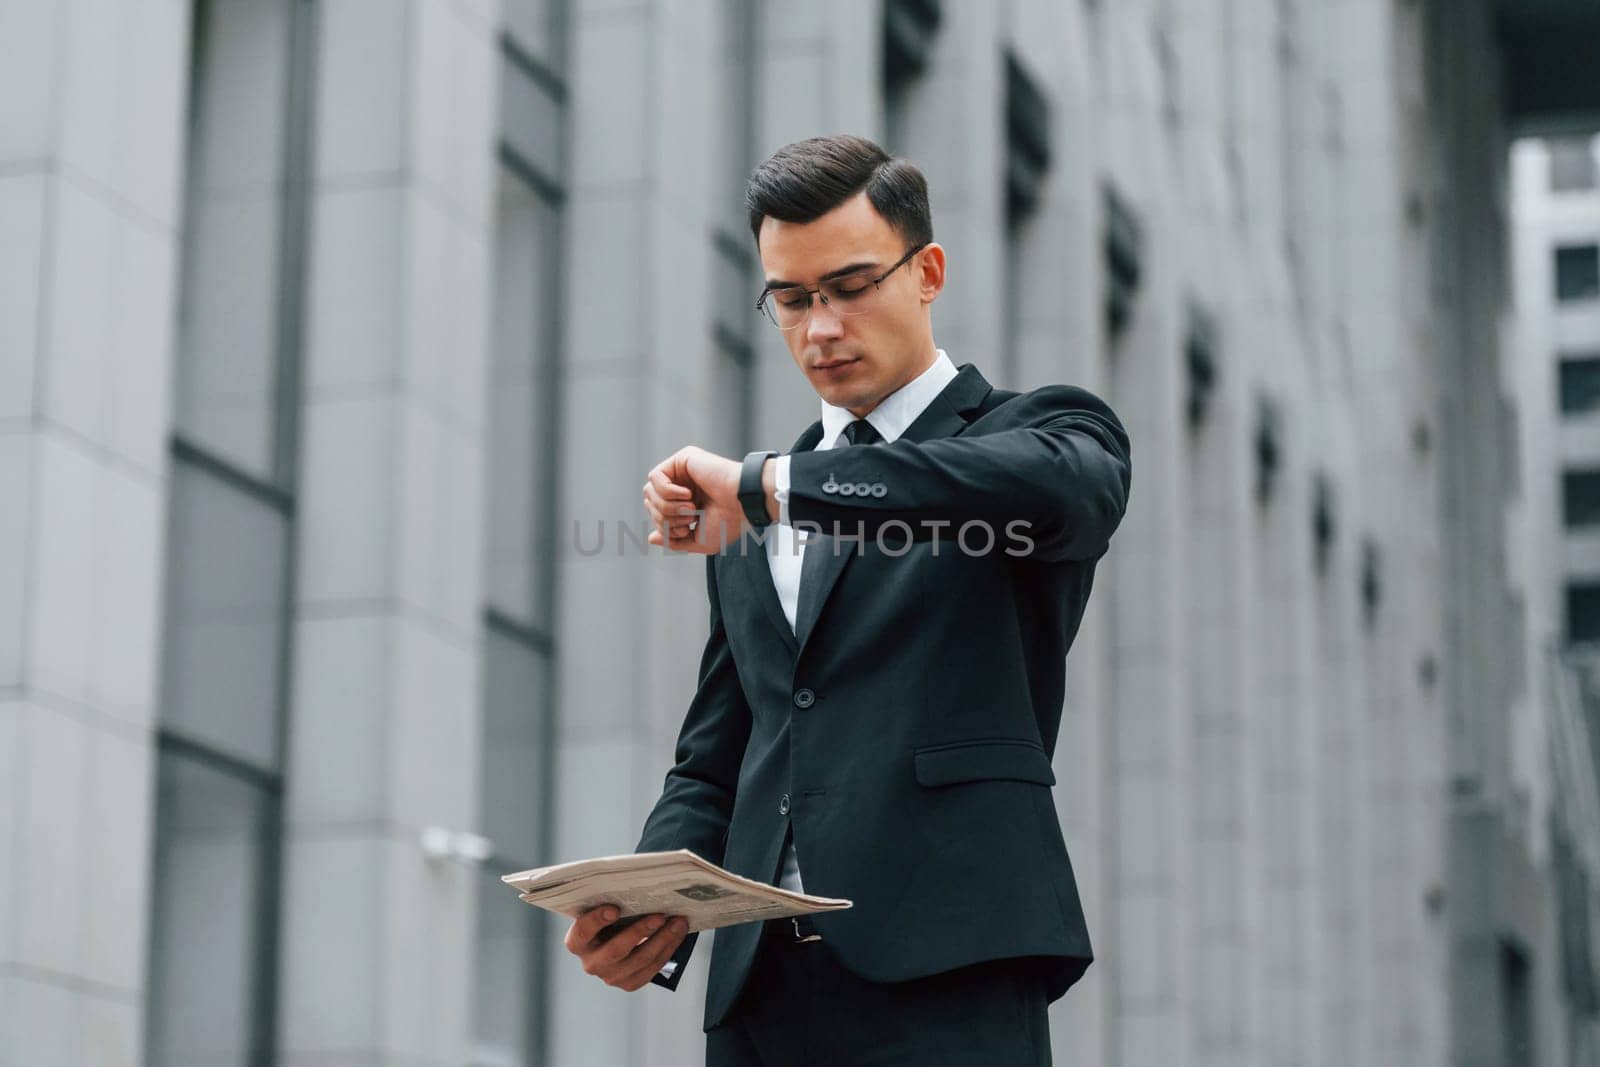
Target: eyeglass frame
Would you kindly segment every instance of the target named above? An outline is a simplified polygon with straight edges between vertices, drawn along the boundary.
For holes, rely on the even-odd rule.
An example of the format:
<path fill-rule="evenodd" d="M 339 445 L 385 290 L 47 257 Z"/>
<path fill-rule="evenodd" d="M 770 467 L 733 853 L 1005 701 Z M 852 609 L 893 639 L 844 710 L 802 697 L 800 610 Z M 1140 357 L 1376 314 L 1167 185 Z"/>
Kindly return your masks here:
<path fill-rule="evenodd" d="M 805 316 L 793 326 L 786 328 L 777 323 L 775 316 L 769 312 L 765 305 L 767 297 L 777 290 L 765 286 L 753 307 L 782 332 L 786 333 L 803 325 L 808 320 L 814 306 L 811 297 L 815 297 L 826 306 L 833 307 L 820 291 L 823 282 L 819 282 L 816 288 L 809 288 L 802 286 L 784 286 L 781 290 L 799 289 L 805 292 L 808 297 Z M 893 265 L 879 275 L 870 279 L 875 288 L 881 288 L 881 283 L 908 262 L 915 255 L 929 246 L 932 241 L 924 241 L 911 248 Z M 846 312 L 835 309 L 837 314 L 846 315 L 857 314 L 860 312 Z"/>

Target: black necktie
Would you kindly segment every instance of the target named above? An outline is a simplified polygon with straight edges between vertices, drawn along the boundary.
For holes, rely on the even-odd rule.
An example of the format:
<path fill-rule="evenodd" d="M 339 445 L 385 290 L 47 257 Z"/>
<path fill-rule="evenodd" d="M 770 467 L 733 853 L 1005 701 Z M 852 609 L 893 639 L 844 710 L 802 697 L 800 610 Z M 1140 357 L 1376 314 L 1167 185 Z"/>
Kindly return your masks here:
<path fill-rule="evenodd" d="M 807 530 L 812 535 L 803 554 L 801 579 L 797 599 L 796 620 L 803 618 L 806 606 L 814 602 L 818 592 L 822 560 L 827 553 L 838 550 L 828 535 L 817 535 Z M 844 428 L 842 437 L 848 446 L 875 444 L 883 440 L 881 434 L 866 419 L 856 419 Z"/>
<path fill-rule="evenodd" d="M 881 435 L 870 422 L 865 419 L 856 419 L 844 428 L 843 437 L 852 445 L 873 444 L 883 440 Z"/>

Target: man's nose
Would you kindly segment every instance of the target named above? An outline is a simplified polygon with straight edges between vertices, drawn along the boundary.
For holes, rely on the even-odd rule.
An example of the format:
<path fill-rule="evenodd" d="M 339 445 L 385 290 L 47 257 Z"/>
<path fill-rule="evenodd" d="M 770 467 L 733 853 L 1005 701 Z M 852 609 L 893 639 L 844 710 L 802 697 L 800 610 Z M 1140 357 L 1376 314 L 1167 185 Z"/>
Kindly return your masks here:
<path fill-rule="evenodd" d="M 823 301 L 820 296 L 814 296 L 812 301 L 806 327 L 808 341 L 816 342 L 836 338 L 842 335 L 842 319 L 833 308 Z"/>

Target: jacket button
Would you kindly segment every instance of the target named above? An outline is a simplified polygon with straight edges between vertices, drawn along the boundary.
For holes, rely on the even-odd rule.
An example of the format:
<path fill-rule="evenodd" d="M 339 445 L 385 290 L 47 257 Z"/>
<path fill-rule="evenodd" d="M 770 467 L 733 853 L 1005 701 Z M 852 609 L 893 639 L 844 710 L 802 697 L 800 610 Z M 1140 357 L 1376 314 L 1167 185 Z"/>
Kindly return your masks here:
<path fill-rule="evenodd" d="M 794 693 L 793 702 L 797 707 L 806 708 L 812 706 L 815 701 L 815 694 L 810 688 L 801 688 Z"/>
<path fill-rule="evenodd" d="M 870 492 L 873 497 L 881 498 L 885 496 L 887 492 L 887 486 L 880 482 L 871 484 Z"/>
<path fill-rule="evenodd" d="M 872 493 L 872 485 L 868 483 L 855 483 L 855 495 L 866 497 Z"/>
<path fill-rule="evenodd" d="M 780 814 L 787 815 L 790 809 L 790 797 L 786 792 L 782 797 L 780 802 L 779 809 Z"/>

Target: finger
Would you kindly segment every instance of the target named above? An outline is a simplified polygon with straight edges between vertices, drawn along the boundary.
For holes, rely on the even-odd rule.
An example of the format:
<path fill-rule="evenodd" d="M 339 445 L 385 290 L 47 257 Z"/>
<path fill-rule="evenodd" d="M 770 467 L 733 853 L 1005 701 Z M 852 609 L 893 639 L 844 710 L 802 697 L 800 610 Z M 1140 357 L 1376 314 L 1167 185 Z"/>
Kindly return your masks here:
<path fill-rule="evenodd" d="M 653 497 L 645 497 L 645 504 L 648 509 L 652 510 L 656 518 L 680 521 L 695 518 L 701 509 L 689 498 L 664 500 Z"/>
<path fill-rule="evenodd" d="M 670 523 L 661 531 L 662 537 L 661 541 L 653 537 L 648 539 L 650 544 L 661 544 L 670 551 L 709 554 L 719 551 L 726 545 L 726 539 L 719 543 L 715 534 L 709 536 L 701 531 L 708 531 L 715 528 L 714 524 L 706 520 L 703 515 L 693 529 L 675 529 Z"/>
<path fill-rule="evenodd" d="M 656 974 L 678 948 L 686 935 L 675 924 L 679 919 L 666 923 L 649 938 L 637 945 L 629 955 L 622 960 L 614 973 L 606 979 L 609 985 L 630 991 L 642 987 Z"/>
<path fill-rule="evenodd" d="M 687 486 L 676 483 L 662 468 L 658 467 L 650 472 L 647 482 L 648 486 L 660 495 L 665 500 L 685 500 L 691 498 L 692 490 Z"/>
<path fill-rule="evenodd" d="M 689 517 L 683 518 L 668 517 L 665 521 L 655 522 L 656 531 L 662 536 L 646 538 L 649 544 L 662 544 L 672 550 L 688 550 L 698 545 L 703 549 L 717 546 L 716 535 L 711 533 L 709 540 L 702 532 L 714 529 L 713 524 L 709 523 L 701 510 L 693 509 Z M 723 544 L 728 539 L 724 535 Z M 718 520 L 724 524 L 726 520 Z"/>
<path fill-rule="evenodd" d="M 601 905 L 587 910 L 575 919 L 566 937 L 565 944 L 569 951 L 580 955 L 591 947 L 598 932 L 604 927 L 618 917 L 620 910 L 613 905 Z"/>
<path fill-rule="evenodd" d="M 640 988 L 650 980 L 674 954 L 687 936 L 686 922 L 680 917 L 665 925 L 650 938 L 636 947 L 626 962 L 632 962 L 635 955 L 639 957 L 638 965 L 613 984 L 630 991 Z"/>
<path fill-rule="evenodd" d="M 643 938 L 656 932 L 665 920 L 665 915 L 653 914 L 641 918 L 618 932 L 592 952 L 586 961 L 592 968 L 592 972 L 611 982 L 623 970 L 632 968 L 622 963 Z"/>
<path fill-rule="evenodd" d="M 646 509 L 649 513 L 653 522 L 670 521 L 686 522 L 696 518 L 700 509 L 691 499 L 664 500 L 652 493 L 643 498 Z"/>

